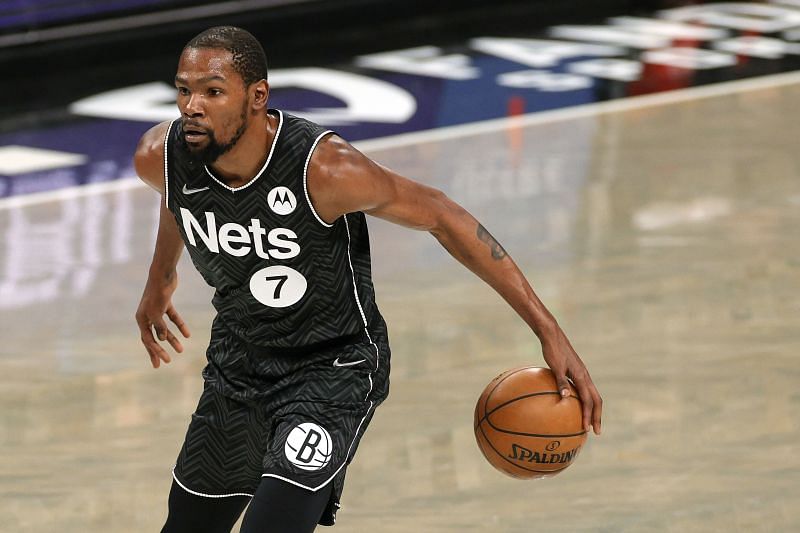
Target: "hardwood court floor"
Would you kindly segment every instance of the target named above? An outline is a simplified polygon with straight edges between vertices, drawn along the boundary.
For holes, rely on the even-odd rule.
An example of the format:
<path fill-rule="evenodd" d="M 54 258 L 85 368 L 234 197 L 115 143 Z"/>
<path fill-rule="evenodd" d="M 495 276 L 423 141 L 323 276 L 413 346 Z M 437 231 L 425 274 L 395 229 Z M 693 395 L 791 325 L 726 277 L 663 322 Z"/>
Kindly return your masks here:
<path fill-rule="evenodd" d="M 599 532 L 788 531 L 800 529 L 800 458 L 800 408 L 797 319 L 800 308 L 800 250 L 795 232 L 800 224 L 800 126 L 794 112 L 800 89 L 794 85 L 374 151 L 372 156 L 401 172 L 444 189 L 478 216 L 518 261 L 568 333 L 590 369 L 606 403 L 603 437 L 591 439 L 575 465 L 554 480 L 521 483 L 494 472 L 480 455 L 472 435 L 472 409 L 482 386 L 505 367 L 542 361 L 535 338 L 496 295 L 448 257 L 432 238 L 377 221 L 371 225 L 377 298 L 389 324 L 394 356 L 391 396 L 379 410 L 350 470 L 336 532 Z M 184 260 L 176 304 L 194 332 L 186 354 L 158 372 L 150 369 L 133 320 L 152 251 L 157 200 L 148 189 L 131 189 L 0 211 L 0 317 L 3 333 L 0 348 L 0 530 L 12 532 L 156 532 L 163 522 L 171 468 L 201 387 L 200 373 L 211 314 L 210 291 Z"/>

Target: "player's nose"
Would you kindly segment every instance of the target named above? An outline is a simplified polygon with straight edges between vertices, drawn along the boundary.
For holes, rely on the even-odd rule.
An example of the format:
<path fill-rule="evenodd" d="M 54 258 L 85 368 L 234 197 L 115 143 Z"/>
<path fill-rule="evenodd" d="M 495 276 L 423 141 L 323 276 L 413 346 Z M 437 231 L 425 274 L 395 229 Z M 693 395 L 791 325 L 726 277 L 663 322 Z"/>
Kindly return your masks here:
<path fill-rule="evenodd" d="M 187 102 L 184 110 L 184 114 L 189 117 L 194 117 L 203 116 L 204 114 L 202 102 L 202 98 L 196 94 L 192 94 L 189 98 Z"/>

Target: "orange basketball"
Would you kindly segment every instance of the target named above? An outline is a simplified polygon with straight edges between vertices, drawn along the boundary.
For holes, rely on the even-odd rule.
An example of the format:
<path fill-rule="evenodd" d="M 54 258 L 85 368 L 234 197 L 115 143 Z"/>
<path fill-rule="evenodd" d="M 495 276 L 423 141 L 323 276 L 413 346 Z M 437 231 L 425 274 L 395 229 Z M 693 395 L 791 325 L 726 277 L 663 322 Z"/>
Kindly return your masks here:
<path fill-rule="evenodd" d="M 539 367 L 522 367 L 509 370 L 499 375 L 487 385 L 477 402 L 474 418 L 474 431 L 480 449 L 491 465 L 502 472 L 516 478 L 531 479 L 555 476 L 568 467 L 576 458 L 587 437 L 582 427 L 582 406 L 574 388 L 570 385 L 571 396 L 562 399 L 551 370 Z"/>

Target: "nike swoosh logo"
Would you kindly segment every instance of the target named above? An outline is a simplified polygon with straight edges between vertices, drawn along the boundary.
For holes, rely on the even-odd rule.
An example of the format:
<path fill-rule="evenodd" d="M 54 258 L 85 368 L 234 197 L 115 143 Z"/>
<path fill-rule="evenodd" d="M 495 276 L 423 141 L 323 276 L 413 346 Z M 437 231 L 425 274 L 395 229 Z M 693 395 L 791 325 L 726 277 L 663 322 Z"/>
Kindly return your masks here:
<path fill-rule="evenodd" d="M 353 366 L 357 365 L 366 361 L 366 359 L 362 359 L 357 361 L 344 363 L 340 362 L 338 356 L 335 361 L 334 359 L 333 366 L 336 367 L 346 367 Z"/>
<path fill-rule="evenodd" d="M 193 194 L 207 190 L 211 187 L 206 187 L 194 189 L 190 189 L 184 184 L 182 192 L 186 195 L 189 195 Z"/>

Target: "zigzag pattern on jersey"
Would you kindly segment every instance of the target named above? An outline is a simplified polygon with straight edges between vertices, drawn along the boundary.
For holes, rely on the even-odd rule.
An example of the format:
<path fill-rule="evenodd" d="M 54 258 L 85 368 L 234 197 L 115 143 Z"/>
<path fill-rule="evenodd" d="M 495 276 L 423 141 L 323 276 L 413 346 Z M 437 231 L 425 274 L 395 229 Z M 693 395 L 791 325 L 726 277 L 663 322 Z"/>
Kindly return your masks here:
<path fill-rule="evenodd" d="M 365 216 L 359 213 L 349 215 L 350 237 L 343 219 L 339 219 L 329 228 L 319 223 L 306 202 L 303 180 L 303 169 L 306 157 L 315 138 L 325 131 L 319 125 L 282 113 L 280 131 L 267 167 L 259 178 L 236 190 L 231 190 L 217 181 L 178 141 L 181 128 L 178 120 L 173 125 L 168 144 L 168 207 L 173 212 L 194 264 L 205 280 L 216 289 L 213 302 L 220 319 L 231 332 L 251 344 L 272 348 L 295 348 L 361 332 L 364 326 L 353 292 L 353 279 L 348 260 L 348 243 L 361 303 L 369 324 L 382 322 L 375 303 L 371 279 L 368 237 Z M 223 252 L 213 253 L 196 237 L 197 246 L 190 244 L 181 215 L 181 208 L 188 209 L 202 227 L 206 228 L 206 213 L 214 213 L 217 229 L 228 222 L 247 227 L 256 218 L 267 232 L 274 228 L 286 228 L 296 233 L 301 253 L 289 259 L 262 259 L 252 250 L 247 256 L 237 257 Z M 271 308 L 256 300 L 249 288 L 250 279 L 255 272 L 269 265 L 285 265 L 300 272 L 309 284 L 302 300 L 286 308 Z M 288 215 L 275 214 L 267 205 L 267 193 L 276 186 L 287 187 L 295 196 L 297 208 Z M 210 188 L 187 196 L 182 190 L 185 185 L 192 189 Z"/>
<path fill-rule="evenodd" d="M 260 387 L 259 397 L 241 401 L 231 399 L 219 393 L 211 383 L 207 384 L 191 422 L 175 468 L 176 478 L 191 490 L 208 495 L 252 494 L 264 473 L 286 477 L 311 488 L 326 482 L 344 464 L 351 460 L 374 411 L 374 407 L 384 399 L 387 386 L 388 367 L 374 375 L 375 386 L 368 402 L 363 396 L 370 385 L 364 377 L 370 363 L 355 367 L 338 368 L 330 364 L 332 353 L 319 352 L 293 365 L 289 357 L 266 368 L 262 379 L 270 384 L 268 388 Z M 286 438 L 292 429 L 303 422 L 314 422 L 327 430 L 332 437 L 332 454 L 330 464 L 317 471 L 305 471 L 293 467 L 287 459 L 284 449 Z M 348 346 L 341 354 L 349 359 L 362 358 L 373 350 L 368 344 Z M 337 495 L 341 490 L 344 474 L 336 479 Z M 240 350 L 238 357 L 247 358 Z"/>
<path fill-rule="evenodd" d="M 381 363 L 377 366 L 375 346 L 365 341 L 318 350 L 300 357 L 289 355 L 263 357 L 258 348 L 245 346 L 242 340 L 234 336 L 224 334 L 224 327 L 215 323 L 212 327 L 210 353 L 226 355 L 214 358 L 204 370 L 203 375 L 206 382 L 229 397 L 246 403 L 267 401 L 271 412 L 277 413 L 281 410 L 299 403 L 334 405 L 353 411 L 363 411 L 368 402 L 379 403 L 388 395 L 389 351 L 384 328 L 377 328 L 373 338 L 381 348 Z M 345 363 L 363 361 L 355 366 L 335 367 L 332 363 L 336 358 Z M 372 372 L 378 366 L 378 372 Z"/>
<path fill-rule="evenodd" d="M 254 494 L 261 477 L 267 424 L 260 410 L 243 408 L 241 404 L 207 390 L 201 397 L 191 422 L 175 467 L 175 477 L 190 490 L 208 495 Z"/>

